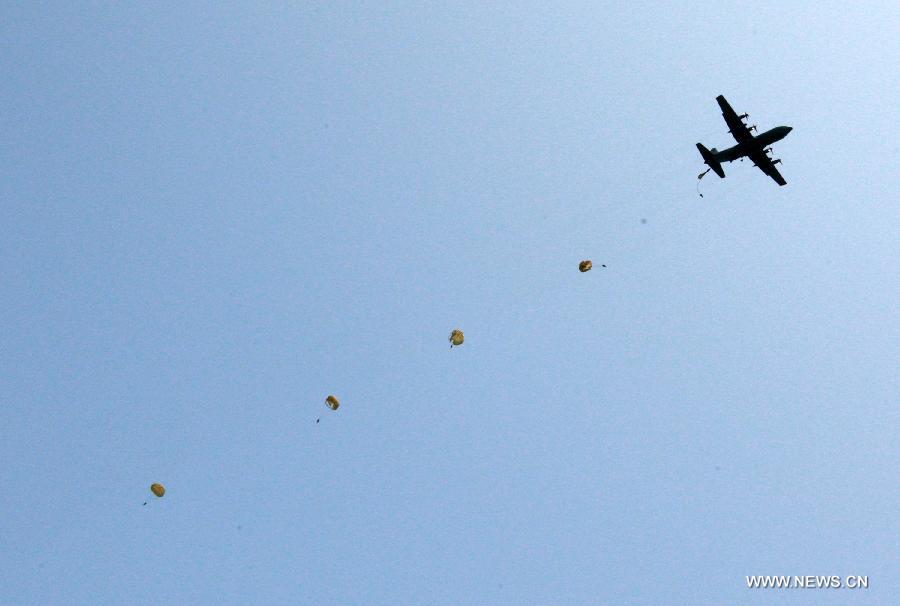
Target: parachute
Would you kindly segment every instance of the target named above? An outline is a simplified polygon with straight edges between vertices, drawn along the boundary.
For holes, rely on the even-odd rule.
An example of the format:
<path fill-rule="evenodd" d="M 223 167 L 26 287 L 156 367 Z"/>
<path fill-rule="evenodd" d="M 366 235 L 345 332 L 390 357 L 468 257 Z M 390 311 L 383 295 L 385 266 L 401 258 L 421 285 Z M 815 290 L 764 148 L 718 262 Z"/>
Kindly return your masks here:
<path fill-rule="evenodd" d="M 451 344 L 451 348 L 455 345 L 457 346 L 463 344 L 464 340 L 464 332 L 458 329 L 454 329 L 449 336 L 449 340 Z"/>
<path fill-rule="evenodd" d="M 340 401 L 333 395 L 329 395 L 325 401 L 327 406 L 332 410 L 337 410 L 340 405 Z"/>
<path fill-rule="evenodd" d="M 583 273 L 591 270 L 592 268 L 592 261 L 590 260 L 583 260 L 579 265 L 579 270 Z"/>
<path fill-rule="evenodd" d="M 165 493 L 165 487 L 161 484 L 157 483 L 153 483 L 150 487 L 151 492 L 157 497 L 163 497 Z M 149 501 L 144 501 L 143 506 L 147 505 Z"/>

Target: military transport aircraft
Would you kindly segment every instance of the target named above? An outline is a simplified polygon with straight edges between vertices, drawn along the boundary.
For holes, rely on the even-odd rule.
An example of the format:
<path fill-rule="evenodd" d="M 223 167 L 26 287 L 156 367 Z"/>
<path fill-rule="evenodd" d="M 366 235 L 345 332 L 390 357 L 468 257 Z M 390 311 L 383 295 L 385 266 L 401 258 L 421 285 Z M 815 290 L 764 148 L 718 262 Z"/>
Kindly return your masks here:
<path fill-rule="evenodd" d="M 747 157 L 766 174 L 783 187 L 786 182 L 775 167 L 782 160 L 771 158 L 768 154 L 773 150 L 769 146 L 782 139 L 791 131 L 792 127 L 782 126 L 776 127 L 754 137 L 750 132 L 756 130 L 756 125 L 748 127 L 743 121 L 749 114 L 737 115 L 723 95 L 719 95 L 716 99 L 731 133 L 737 141 L 737 145 L 722 151 L 718 151 L 714 148 L 710 151 L 700 143 L 696 144 L 706 164 L 721 178 L 726 177 L 720 162 L 730 162 Z M 709 169 L 699 176 L 701 177 L 707 173 Z"/>

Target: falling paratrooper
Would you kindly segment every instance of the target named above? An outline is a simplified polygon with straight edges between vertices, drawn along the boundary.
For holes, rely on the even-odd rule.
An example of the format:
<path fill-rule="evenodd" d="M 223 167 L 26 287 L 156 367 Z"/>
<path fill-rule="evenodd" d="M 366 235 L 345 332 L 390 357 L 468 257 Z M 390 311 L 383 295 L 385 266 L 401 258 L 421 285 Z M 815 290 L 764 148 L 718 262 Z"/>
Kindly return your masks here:
<path fill-rule="evenodd" d="M 580 272 L 584 273 L 592 269 L 593 265 L 591 260 L 584 260 L 579 264 L 579 268 Z M 605 264 L 601 264 L 600 267 L 606 268 L 607 266 Z"/>
<path fill-rule="evenodd" d="M 160 498 L 164 496 L 165 492 L 165 487 L 161 484 L 157 483 L 153 483 L 150 487 L 151 492 L 157 497 Z M 145 506 L 149 503 L 145 501 L 143 504 Z"/>
<path fill-rule="evenodd" d="M 451 333 L 448 340 L 449 340 L 451 344 L 450 347 L 462 345 L 464 341 L 464 332 L 458 329 L 454 329 Z"/>

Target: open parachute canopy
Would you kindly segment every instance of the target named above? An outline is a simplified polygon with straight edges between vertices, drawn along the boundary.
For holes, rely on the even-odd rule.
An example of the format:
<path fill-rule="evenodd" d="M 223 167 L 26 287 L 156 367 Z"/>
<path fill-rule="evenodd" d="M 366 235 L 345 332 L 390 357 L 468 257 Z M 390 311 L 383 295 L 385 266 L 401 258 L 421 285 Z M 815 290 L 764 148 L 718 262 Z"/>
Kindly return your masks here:
<path fill-rule="evenodd" d="M 325 401 L 327 406 L 332 410 L 337 410 L 340 405 L 340 401 L 333 395 L 329 395 Z"/>
<path fill-rule="evenodd" d="M 163 497 L 165 493 L 165 487 L 161 484 L 157 483 L 153 483 L 150 487 L 151 492 L 158 497 Z"/>
<path fill-rule="evenodd" d="M 590 260 L 583 260 L 579 265 L 579 270 L 583 273 L 591 270 L 592 268 L 592 261 Z"/>
<path fill-rule="evenodd" d="M 451 342 L 451 347 L 455 345 L 457 346 L 463 344 L 464 340 L 464 332 L 458 329 L 454 329 L 451 333 L 449 337 L 449 341 Z"/>

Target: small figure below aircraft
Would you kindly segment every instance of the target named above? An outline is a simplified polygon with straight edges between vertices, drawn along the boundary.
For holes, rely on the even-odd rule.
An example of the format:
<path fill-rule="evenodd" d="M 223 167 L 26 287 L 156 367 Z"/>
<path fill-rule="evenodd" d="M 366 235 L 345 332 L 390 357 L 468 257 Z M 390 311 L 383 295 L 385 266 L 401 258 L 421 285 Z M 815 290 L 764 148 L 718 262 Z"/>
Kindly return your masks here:
<path fill-rule="evenodd" d="M 709 169 L 700 175 L 698 179 L 703 177 L 710 170 L 714 171 L 720 178 L 726 177 L 720 162 L 730 162 L 747 156 L 759 168 L 781 186 L 787 183 L 774 166 L 782 161 L 778 159 L 773 160 L 769 155 L 772 150 L 771 145 L 785 137 L 793 128 L 781 125 L 756 136 L 751 135 L 751 131 L 756 130 L 756 125 L 749 127 L 742 121 L 749 117 L 746 113 L 739 116 L 732 108 L 723 96 L 719 95 L 716 99 L 731 133 L 738 144 L 721 152 L 715 149 L 709 150 L 700 143 L 696 145 Z"/>

